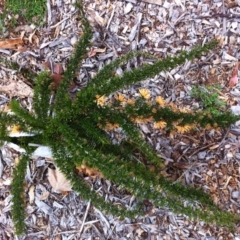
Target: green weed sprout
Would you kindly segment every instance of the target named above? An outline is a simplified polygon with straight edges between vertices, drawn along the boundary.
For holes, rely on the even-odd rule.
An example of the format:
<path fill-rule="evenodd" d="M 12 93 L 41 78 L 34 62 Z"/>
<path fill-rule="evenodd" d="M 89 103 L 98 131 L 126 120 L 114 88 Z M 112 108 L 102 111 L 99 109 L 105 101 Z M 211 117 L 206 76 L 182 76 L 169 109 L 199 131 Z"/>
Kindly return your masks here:
<path fill-rule="evenodd" d="M 46 0 L 38 0 L 34 1 L 24 0 L 6 0 L 6 2 L 4 4 L 6 11 L 10 11 L 12 14 L 17 15 L 22 17 L 29 23 L 34 23 L 36 24 L 43 23 L 46 13 Z"/>
<path fill-rule="evenodd" d="M 216 86 L 200 86 L 198 87 L 194 86 L 192 90 L 190 95 L 197 100 L 201 101 L 200 102 L 200 106 L 204 111 L 208 111 L 212 114 L 215 115 L 219 115 L 226 107 L 226 102 L 222 101 L 224 100 L 219 99 L 219 95 L 218 91 L 222 88 L 218 85 L 214 85 Z"/>

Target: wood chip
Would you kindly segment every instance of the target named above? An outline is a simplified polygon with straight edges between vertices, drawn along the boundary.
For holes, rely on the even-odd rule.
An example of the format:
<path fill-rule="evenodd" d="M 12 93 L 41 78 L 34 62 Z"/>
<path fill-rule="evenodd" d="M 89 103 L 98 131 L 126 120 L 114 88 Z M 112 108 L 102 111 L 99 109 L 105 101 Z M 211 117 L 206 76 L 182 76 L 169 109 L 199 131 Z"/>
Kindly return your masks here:
<path fill-rule="evenodd" d="M 158 5 L 162 5 L 163 1 L 164 0 L 143 0 L 141 1 L 145 2 Z"/>

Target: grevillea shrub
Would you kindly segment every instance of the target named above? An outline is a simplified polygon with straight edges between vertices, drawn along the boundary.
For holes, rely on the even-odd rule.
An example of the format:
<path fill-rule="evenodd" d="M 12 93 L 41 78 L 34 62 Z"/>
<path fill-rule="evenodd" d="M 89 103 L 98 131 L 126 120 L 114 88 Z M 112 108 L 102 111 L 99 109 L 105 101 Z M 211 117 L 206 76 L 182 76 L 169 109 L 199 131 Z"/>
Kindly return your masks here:
<path fill-rule="evenodd" d="M 161 175 L 161 170 L 165 168 L 164 162 L 152 148 L 143 138 L 134 119 L 138 118 L 143 119 L 151 118 L 155 123 L 163 123 L 165 127 L 171 129 L 176 121 L 181 126 L 197 125 L 201 127 L 210 126 L 226 127 L 235 122 L 238 118 L 229 112 L 213 111 L 208 111 L 208 108 L 200 110 L 193 110 L 188 112 L 178 111 L 169 105 L 161 104 L 161 99 L 159 98 L 152 102 L 146 101 L 144 97 L 140 97 L 134 102 L 127 102 L 123 105 L 119 99 L 111 104 L 104 104 L 104 97 L 121 89 L 154 76 L 162 71 L 171 69 L 185 62 L 201 56 L 209 51 L 218 44 L 214 40 L 202 46 L 197 46 L 190 51 L 183 51 L 179 55 L 162 60 L 154 59 L 153 64 L 142 64 L 139 68 L 135 68 L 130 71 L 126 71 L 120 76 L 113 74 L 116 69 L 135 58 L 150 56 L 141 52 L 131 52 L 118 58 L 102 68 L 89 82 L 86 87 L 77 93 L 76 97 L 72 99 L 69 94 L 69 85 L 80 67 L 92 39 L 92 30 L 83 12 L 82 2 L 78 1 L 77 5 L 79 9 L 84 34 L 76 45 L 74 53 L 70 60 L 61 82 L 55 93 L 54 102 L 50 104 L 50 97 L 52 93 L 52 79 L 49 73 L 41 71 L 35 82 L 33 104 L 33 111 L 30 112 L 20 106 L 20 102 L 13 100 L 10 105 L 13 115 L 1 111 L 0 136 L 3 141 L 13 141 L 9 136 L 9 128 L 17 126 L 23 131 L 33 133 L 33 136 L 19 138 L 18 144 L 26 150 L 26 154 L 23 154 L 13 173 L 12 190 L 13 199 L 12 214 L 16 229 L 16 234 L 24 233 L 25 201 L 23 197 L 23 183 L 30 154 L 34 150 L 27 144 L 31 142 L 49 146 L 53 153 L 55 163 L 72 185 L 73 189 L 78 192 L 86 200 L 90 200 L 94 206 L 110 214 L 119 216 L 132 218 L 144 214 L 143 202 L 147 199 L 157 206 L 167 208 L 177 213 L 185 214 L 191 218 L 200 219 L 206 222 L 231 227 L 239 220 L 238 216 L 220 209 L 209 196 L 200 189 L 184 186 L 179 183 L 173 183 Z M 90 168 L 95 168 L 107 179 L 127 190 L 136 197 L 136 202 L 130 209 L 108 202 L 96 192 L 90 189 L 87 183 L 76 172 L 76 166 L 80 166 L 83 162 Z M 110 124 L 121 127 L 125 136 L 118 144 L 113 144 L 104 129 Z M 149 163 L 145 164 L 135 157 L 139 154 Z M 193 204 L 196 200 L 199 204 Z"/>

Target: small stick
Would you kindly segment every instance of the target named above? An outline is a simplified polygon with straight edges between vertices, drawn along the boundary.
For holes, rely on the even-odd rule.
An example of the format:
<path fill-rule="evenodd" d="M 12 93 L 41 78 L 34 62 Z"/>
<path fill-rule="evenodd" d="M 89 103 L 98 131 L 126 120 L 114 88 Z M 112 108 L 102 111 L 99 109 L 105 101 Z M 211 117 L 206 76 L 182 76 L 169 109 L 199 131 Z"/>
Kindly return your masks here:
<path fill-rule="evenodd" d="M 224 32 L 222 32 L 223 36 L 225 35 L 226 31 L 226 17 L 224 17 L 223 20 L 223 27 L 222 31 Z M 225 2 L 224 4 L 225 0 L 222 0 L 222 12 L 225 16 L 226 12 L 225 7 Z"/>
<path fill-rule="evenodd" d="M 82 231 L 85 224 L 86 218 L 88 214 L 89 209 L 91 201 L 91 199 L 88 203 L 85 213 L 81 227 L 79 231 L 79 235 L 81 236 Z"/>
<path fill-rule="evenodd" d="M 109 21 L 108 21 L 106 29 L 108 29 L 114 15 L 115 11 L 115 5 L 113 5 L 113 8 Z"/>
<path fill-rule="evenodd" d="M 194 18 L 194 19 L 198 19 L 213 18 L 218 17 L 230 19 L 234 18 L 238 18 L 239 20 L 240 16 L 240 15 L 236 14 L 232 14 L 220 13 L 216 13 L 211 15 L 205 16 L 199 16 Z"/>

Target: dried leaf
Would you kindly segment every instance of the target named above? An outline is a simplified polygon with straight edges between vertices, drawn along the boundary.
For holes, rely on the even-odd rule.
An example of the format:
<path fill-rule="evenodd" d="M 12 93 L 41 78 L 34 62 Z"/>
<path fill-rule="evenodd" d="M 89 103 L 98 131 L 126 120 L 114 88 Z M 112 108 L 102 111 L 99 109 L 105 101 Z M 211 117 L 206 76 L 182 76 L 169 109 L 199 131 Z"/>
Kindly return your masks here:
<path fill-rule="evenodd" d="M 7 49 L 17 49 L 19 45 L 23 44 L 23 40 L 20 38 L 16 38 L 18 39 L 12 39 L 0 40 L 0 48 Z"/>
<path fill-rule="evenodd" d="M 54 89 L 57 89 L 58 88 L 60 84 L 62 79 L 62 75 L 54 73 L 50 75 L 52 76 L 54 85 Z"/>
<path fill-rule="evenodd" d="M 49 69 L 53 74 L 62 75 L 64 71 L 63 68 L 62 64 L 54 63 L 51 64 L 48 60 L 47 62 L 43 62 L 42 65 L 46 70 Z M 53 78 L 55 77 L 54 75 Z"/>
<path fill-rule="evenodd" d="M 53 73 L 61 75 L 62 73 L 63 75 L 63 69 L 62 64 L 53 64 Z"/>
<path fill-rule="evenodd" d="M 235 86 L 238 82 L 238 63 L 236 63 L 236 65 L 232 74 L 232 76 L 229 81 L 229 87 L 231 87 L 231 88 Z"/>
<path fill-rule="evenodd" d="M 99 178 L 103 178 L 103 176 L 101 172 L 97 169 L 92 168 L 88 167 L 84 162 L 81 166 L 77 166 L 76 169 L 77 170 L 79 171 L 77 172 L 82 172 L 84 174 L 94 178 L 99 177 Z"/>
<path fill-rule="evenodd" d="M 35 186 L 33 185 L 31 185 L 29 189 L 28 195 L 29 197 L 29 201 L 31 205 L 34 201 L 35 195 L 34 189 L 35 191 Z"/>
<path fill-rule="evenodd" d="M 33 97 L 33 89 L 23 82 L 24 81 L 19 80 L 18 82 L 12 82 L 9 84 L 8 85 L 0 86 L 0 91 L 8 94 L 12 97 L 18 96 L 19 97 Z"/>
<path fill-rule="evenodd" d="M 70 181 L 65 178 L 64 174 L 60 172 L 60 171 L 57 167 L 55 171 L 54 169 L 48 168 L 48 180 L 50 184 L 55 191 L 71 191 L 72 189 L 72 187 Z"/>

